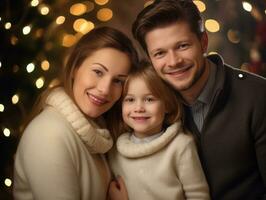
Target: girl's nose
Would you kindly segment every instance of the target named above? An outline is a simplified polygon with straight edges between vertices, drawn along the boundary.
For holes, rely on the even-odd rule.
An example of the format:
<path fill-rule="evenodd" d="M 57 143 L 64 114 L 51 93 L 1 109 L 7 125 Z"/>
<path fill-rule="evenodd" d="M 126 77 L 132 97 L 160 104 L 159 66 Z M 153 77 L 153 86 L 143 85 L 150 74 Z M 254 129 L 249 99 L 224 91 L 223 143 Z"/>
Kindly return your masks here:
<path fill-rule="evenodd" d="M 144 106 L 143 106 L 142 102 L 136 102 L 135 108 L 134 111 L 137 112 L 144 112 L 145 110 Z"/>

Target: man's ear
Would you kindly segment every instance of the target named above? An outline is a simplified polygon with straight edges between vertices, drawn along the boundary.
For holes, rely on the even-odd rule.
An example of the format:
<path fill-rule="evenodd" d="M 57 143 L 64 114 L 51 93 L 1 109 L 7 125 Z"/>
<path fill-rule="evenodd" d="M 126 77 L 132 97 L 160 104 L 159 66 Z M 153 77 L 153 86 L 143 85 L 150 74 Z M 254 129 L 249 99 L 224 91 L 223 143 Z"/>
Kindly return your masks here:
<path fill-rule="evenodd" d="M 208 44 L 208 36 L 206 32 L 207 31 L 204 31 L 201 37 L 201 42 L 202 50 L 203 52 L 207 52 Z"/>

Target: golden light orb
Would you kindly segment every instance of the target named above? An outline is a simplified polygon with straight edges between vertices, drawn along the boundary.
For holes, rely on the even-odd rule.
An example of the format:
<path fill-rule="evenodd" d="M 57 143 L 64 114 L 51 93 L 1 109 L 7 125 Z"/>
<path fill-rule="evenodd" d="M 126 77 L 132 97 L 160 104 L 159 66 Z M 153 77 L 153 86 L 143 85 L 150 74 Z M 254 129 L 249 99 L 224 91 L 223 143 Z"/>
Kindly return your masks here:
<path fill-rule="evenodd" d="M 66 47 L 70 47 L 75 44 L 76 40 L 76 37 L 73 35 L 69 34 L 65 34 L 63 37 L 62 44 L 62 46 Z"/>
<path fill-rule="evenodd" d="M 95 3 L 99 5 L 104 5 L 108 3 L 110 1 L 108 0 L 95 0 Z"/>
<path fill-rule="evenodd" d="M 205 11 L 206 10 L 206 6 L 204 2 L 199 0 L 193 0 L 193 2 L 197 7 L 198 9 L 201 13 Z"/>
<path fill-rule="evenodd" d="M 19 101 L 19 96 L 20 95 L 16 94 L 12 96 L 12 102 L 13 104 L 17 104 Z"/>
<path fill-rule="evenodd" d="M 58 16 L 56 19 L 56 24 L 60 25 L 64 23 L 65 21 L 65 17 L 63 16 Z"/>
<path fill-rule="evenodd" d="M 220 30 L 220 25 L 216 20 L 212 19 L 209 19 L 205 21 L 205 25 L 206 29 L 210 32 L 214 32 L 212 33 L 217 32 Z"/>
<path fill-rule="evenodd" d="M 104 21 L 104 22 L 109 20 L 113 17 L 113 13 L 111 9 L 107 8 L 104 8 L 100 9 L 97 13 L 97 17 L 100 21 Z"/>
<path fill-rule="evenodd" d="M 46 71 L 49 70 L 50 66 L 50 64 L 47 60 L 43 60 L 45 61 L 42 61 L 41 66 L 42 70 Z"/>
<path fill-rule="evenodd" d="M 87 9 L 86 5 L 85 5 L 82 3 L 75 3 L 77 4 L 73 4 L 70 8 L 70 12 L 72 15 L 79 16 L 84 14 L 85 12 L 86 14 Z"/>

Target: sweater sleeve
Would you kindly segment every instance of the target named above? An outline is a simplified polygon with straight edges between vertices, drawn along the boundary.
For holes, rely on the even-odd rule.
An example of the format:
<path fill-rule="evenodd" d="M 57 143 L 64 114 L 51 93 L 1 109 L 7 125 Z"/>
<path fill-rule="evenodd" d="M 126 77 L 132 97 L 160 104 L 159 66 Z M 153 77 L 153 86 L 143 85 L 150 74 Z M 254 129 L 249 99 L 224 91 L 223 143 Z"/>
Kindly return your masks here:
<path fill-rule="evenodd" d="M 38 200 L 54 200 L 80 199 L 80 194 L 77 170 L 75 168 L 73 159 L 69 150 L 70 143 L 67 136 L 65 127 L 59 127 L 53 119 L 49 119 L 50 124 L 46 123 L 41 123 L 37 119 L 25 132 L 18 148 L 15 163 L 15 169 L 14 176 L 15 180 L 14 187 L 14 195 L 16 199 L 24 199 L 28 195 L 32 195 L 32 198 Z M 25 195 L 25 190 L 29 192 Z"/>
<path fill-rule="evenodd" d="M 187 135 L 184 135 L 182 144 L 183 143 L 181 151 L 179 152 L 177 166 L 177 173 L 183 188 L 186 199 L 191 200 L 206 200 L 210 199 L 209 190 L 209 189 L 204 173 L 202 169 L 193 138 Z"/>

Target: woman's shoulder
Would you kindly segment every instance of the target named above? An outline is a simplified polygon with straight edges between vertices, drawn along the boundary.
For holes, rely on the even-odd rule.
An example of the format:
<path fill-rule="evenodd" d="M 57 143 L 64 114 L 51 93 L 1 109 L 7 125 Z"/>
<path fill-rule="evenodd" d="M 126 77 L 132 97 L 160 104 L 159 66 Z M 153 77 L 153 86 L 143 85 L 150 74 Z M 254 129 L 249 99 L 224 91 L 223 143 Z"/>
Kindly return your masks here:
<path fill-rule="evenodd" d="M 47 107 L 29 123 L 25 130 L 24 131 L 21 140 L 25 140 L 29 141 L 34 140 L 35 142 L 40 140 L 41 141 L 45 142 L 45 141 L 49 142 L 50 140 L 66 136 L 67 132 L 70 132 L 71 128 L 71 127 L 64 117 L 53 108 L 51 107 Z"/>

